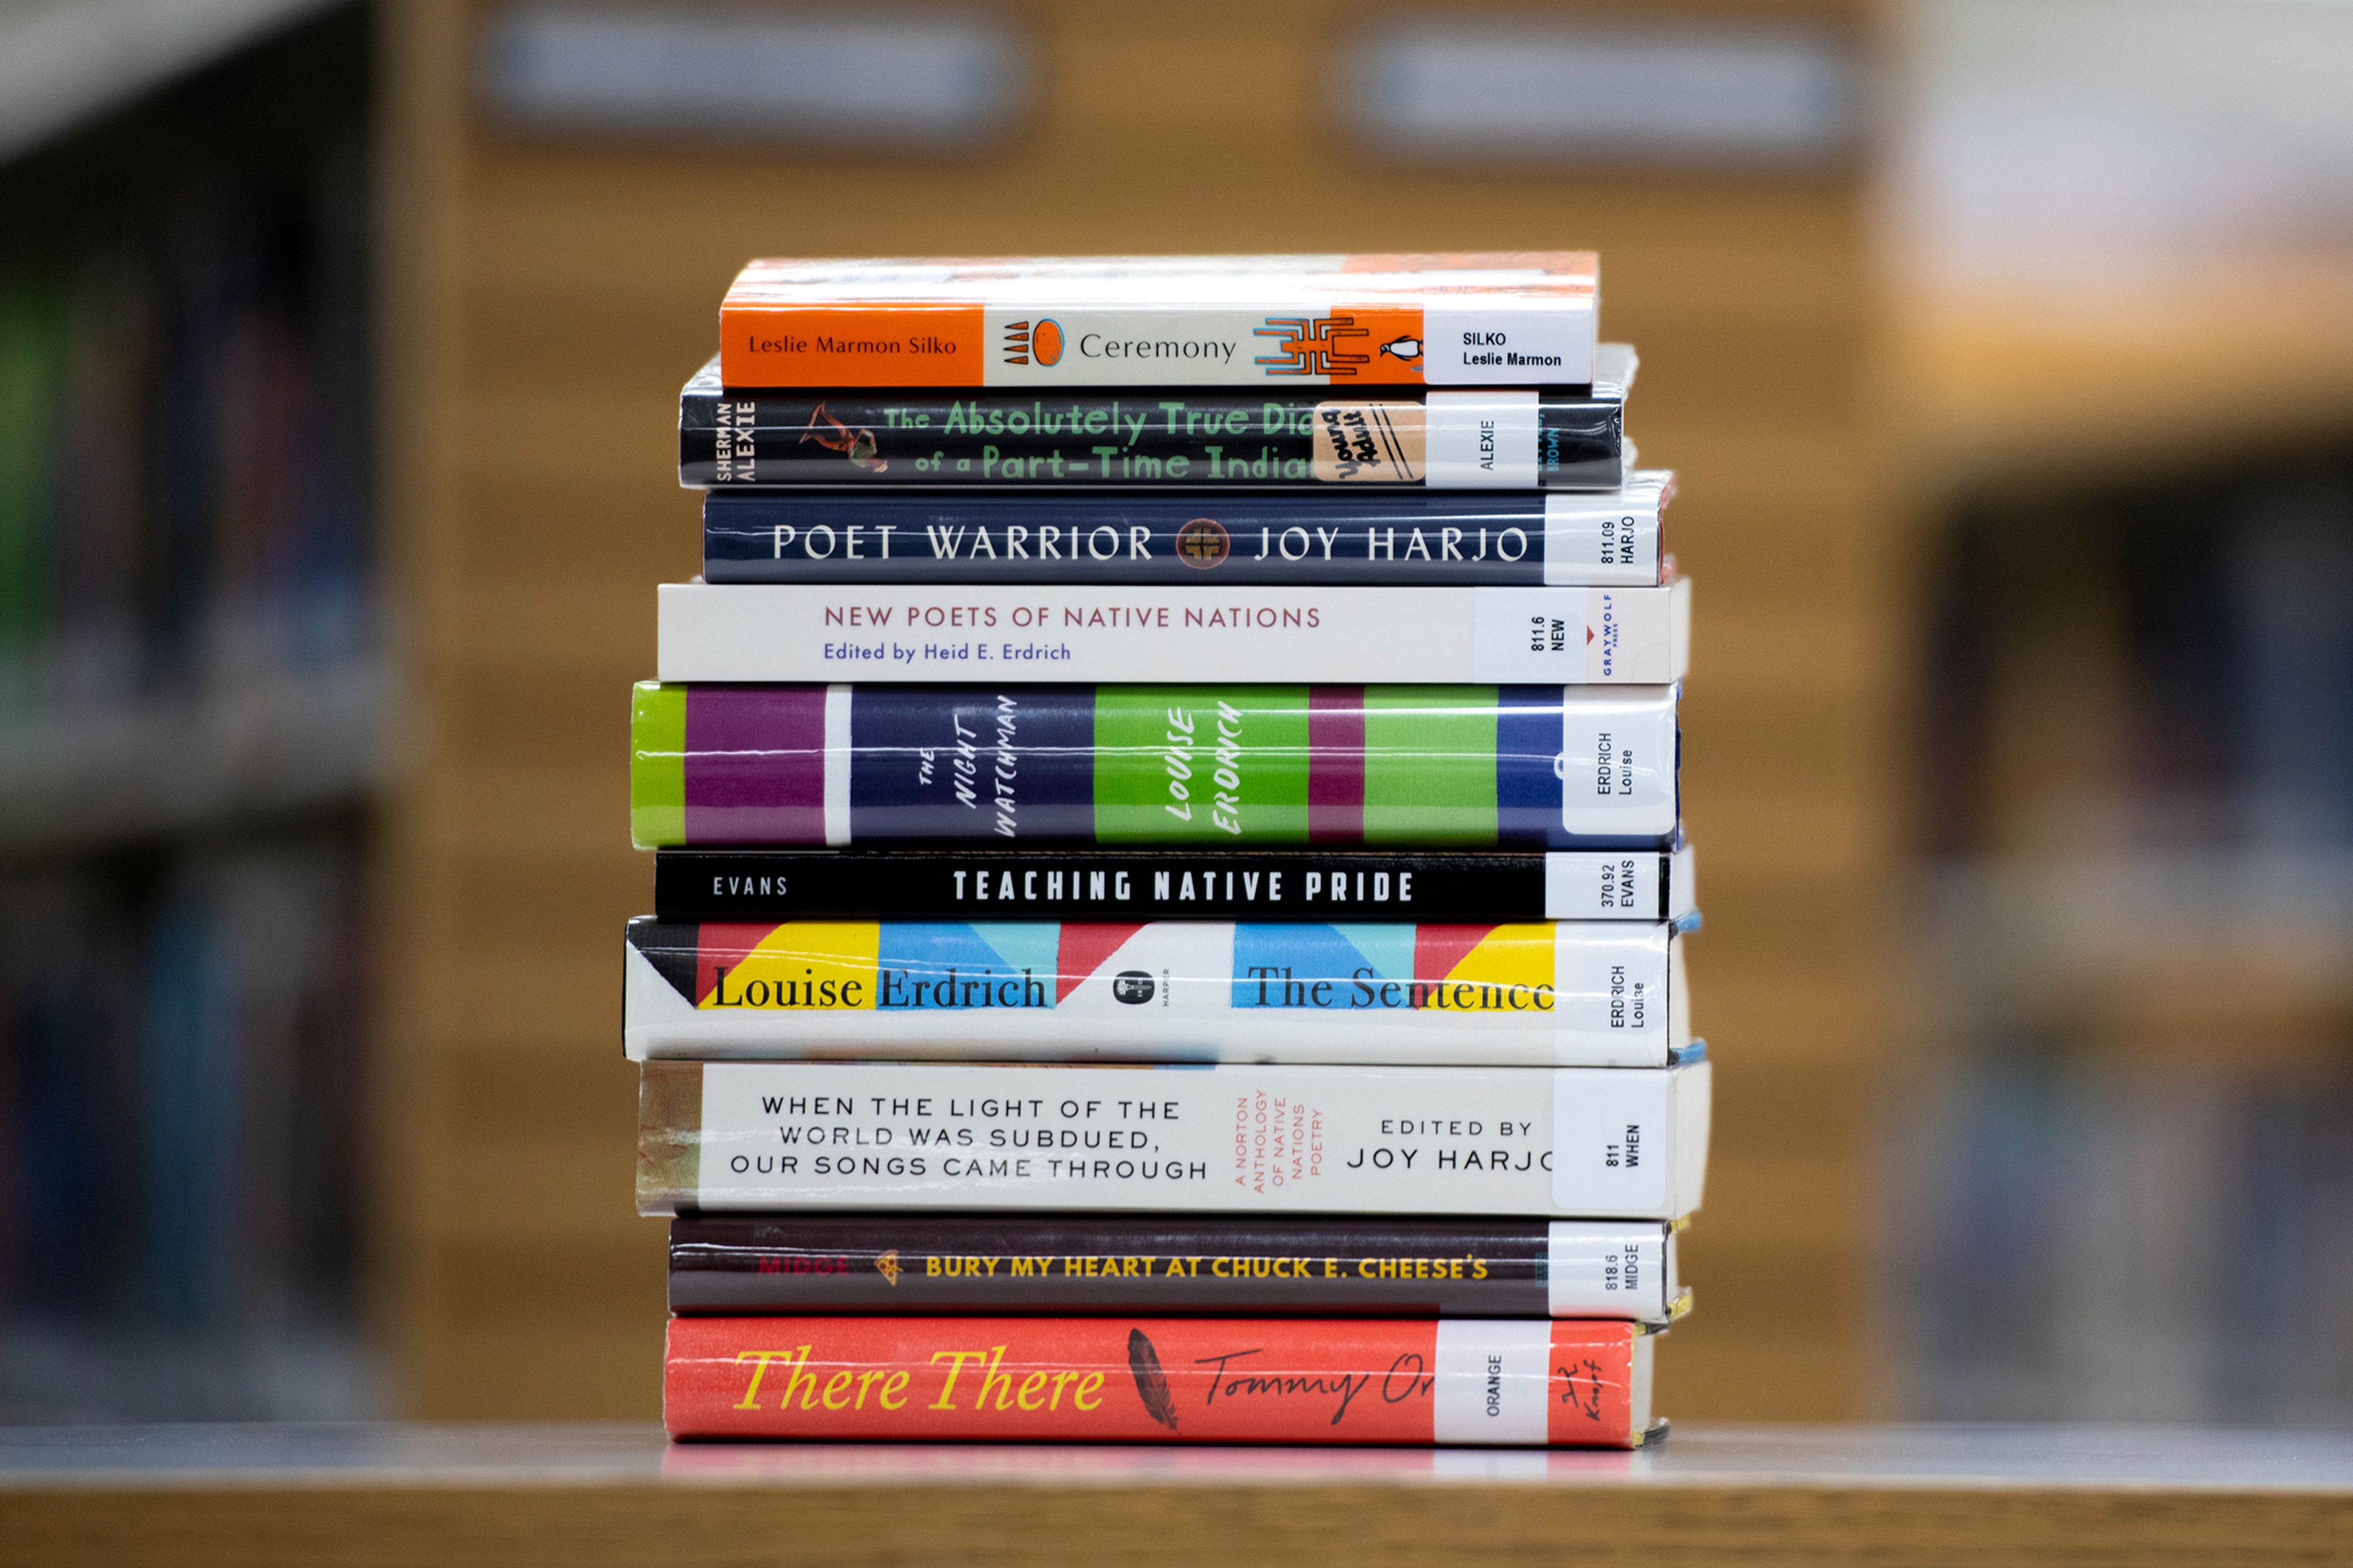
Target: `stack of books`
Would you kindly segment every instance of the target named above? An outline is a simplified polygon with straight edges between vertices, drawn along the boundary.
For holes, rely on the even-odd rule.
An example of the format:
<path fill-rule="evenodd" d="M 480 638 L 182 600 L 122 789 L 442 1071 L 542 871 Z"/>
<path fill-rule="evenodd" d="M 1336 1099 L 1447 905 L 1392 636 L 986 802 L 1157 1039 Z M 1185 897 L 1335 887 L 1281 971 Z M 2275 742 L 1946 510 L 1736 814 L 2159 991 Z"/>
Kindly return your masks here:
<path fill-rule="evenodd" d="M 1660 547 L 1670 476 L 1633 471 L 1622 424 L 1632 353 L 1596 342 L 1597 261 L 1574 254 L 752 263 L 723 305 L 721 353 L 682 393 L 681 479 L 706 489 L 704 581 L 659 589 L 659 681 L 638 688 L 632 714 L 632 832 L 657 854 L 657 915 L 627 930 L 626 1042 L 641 1068 L 638 1206 L 672 1218 L 666 1416 L 673 1436 L 1639 1446 L 1663 1430 L 1649 1408 L 1654 1337 L 1687 1307 L 1673 1253 L 1704 1175 L 1709 1068 L 1691 1031 L 1681 941 L 1695 920 L 1678 808 L 1676 701 L 1687 650 L 1687 591 Z"/>

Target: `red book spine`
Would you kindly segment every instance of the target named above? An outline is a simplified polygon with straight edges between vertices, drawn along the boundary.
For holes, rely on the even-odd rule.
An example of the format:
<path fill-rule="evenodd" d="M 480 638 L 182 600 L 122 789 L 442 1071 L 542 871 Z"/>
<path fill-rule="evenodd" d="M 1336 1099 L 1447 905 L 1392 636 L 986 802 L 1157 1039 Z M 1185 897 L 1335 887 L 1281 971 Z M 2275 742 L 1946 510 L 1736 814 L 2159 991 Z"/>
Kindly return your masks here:
<path fill-rule="evenodd" d="M 1636 1447 L 1649 1425 L 1649 1341 L 1641 1326 L 1622 1321 L 799 1317 L 673 1318 L 665 1363 L 665 1422 L 673 1437 L 997 1441 L 1001 1440 Z"/>

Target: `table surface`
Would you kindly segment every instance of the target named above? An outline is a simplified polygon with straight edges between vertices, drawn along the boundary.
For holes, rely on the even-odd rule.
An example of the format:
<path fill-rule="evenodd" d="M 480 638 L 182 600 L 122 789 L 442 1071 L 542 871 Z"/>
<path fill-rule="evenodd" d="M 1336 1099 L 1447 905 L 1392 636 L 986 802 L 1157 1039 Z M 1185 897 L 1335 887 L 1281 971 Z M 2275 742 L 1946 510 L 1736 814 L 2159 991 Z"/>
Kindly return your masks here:
<path fill-rule="evenodd" d="M 0 1429 L 0 1559 L 61 1564 L 787 1564 L 892 1568 L 926 1560 L 1028 1568 L 1293 1559 L 1360 1568 L 1556 1559 L 1573 1542 L 1704 1568 L 1715 1564 L 2011 1563 L 2031 1555 L 2090 1563 L 2315 1563 L 2353 1561 L 2353 1433 L 2069 1426 L 1692 1426 L 1642 1453 L 1481 1450 L 670 1444 L 649 1424 L 567 1424 L 194 1426 Z"/>
<path fill-rule="evenodd" d="M 1314 1486 L 1396 1483 L 1571 1486 L 2151 1489 L 2353 1495 L 2353 1432 L 2047 1426 L 1696 1426 L 1676 1429 L 1666 1442 L 1639 1453 L 1474 1449 L 1348 1449 L 1145 1447 L 670 1443 L 650 1424 L 389 1424 L 0 1428 L 0 1490 L 275 1485 L 575 1487 L 630 1483 L 889 1486 L 902 1483 Z"/>

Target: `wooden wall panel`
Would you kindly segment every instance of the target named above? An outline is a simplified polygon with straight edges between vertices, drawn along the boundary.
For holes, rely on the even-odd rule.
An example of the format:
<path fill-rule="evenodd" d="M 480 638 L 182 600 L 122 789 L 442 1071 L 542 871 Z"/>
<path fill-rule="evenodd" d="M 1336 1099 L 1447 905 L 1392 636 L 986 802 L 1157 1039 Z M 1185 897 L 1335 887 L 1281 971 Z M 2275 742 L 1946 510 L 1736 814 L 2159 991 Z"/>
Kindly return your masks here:
<path fill-rule="evenodd" d="M 1890 868 L 1892 808 L 1885 756 L 1893 636 L 1873 479 L 1871 281 L 1858 178 L 1586 177 L 1511 167 L 1459 174 L 1383 166 L 1350 145 L 1327 111 L 1331 44 L 1356 14 L 1332 0 L 1150 8 L 1066 3 L 1023 7 L 1044 59 L 1039 113 L 1011 145 L 948 162 L 782 149 L 525 141 L 482 123 L 466 92 L 471 14 L 457 0 L 420 0 L 387 11 L 396 247 L 394 475 L 410 660 L 409 783 L 396 817 L 394 1239 L 385 1261 L 409 1408 L 432 1415 L 647 1415 L 654 1406 L 660 1318 L 660 1226 L 629 1212 L 631 1076 L 617 1049 L 618 925 L 649 900 L 651 866 L 627 847 L 624 745 L 627 684 L 651 670 L 654 583 L 695 570 L 694 504 L 670 479 L 676 386 L 711 352 L 716 300 L 750 254 L 1596 247 L 1604 254 L 1605 334 L 1636 341 L 1645 362 L 1630 422 L 1647 462 L 1682 470 L 1672 543 L 1700 581 L 1685 780 L 1710 924 L 1694 947 L 1699 1020 L 1721 1063 L 1713 1195 L 1687 1255 L 1703 1305 L 1662 1357 L 1662 1407 L 1682 1416 L 1836 1416 L 1859 1406 L 1866 1072 L 1884 1024 L 1877 900 Z"/>

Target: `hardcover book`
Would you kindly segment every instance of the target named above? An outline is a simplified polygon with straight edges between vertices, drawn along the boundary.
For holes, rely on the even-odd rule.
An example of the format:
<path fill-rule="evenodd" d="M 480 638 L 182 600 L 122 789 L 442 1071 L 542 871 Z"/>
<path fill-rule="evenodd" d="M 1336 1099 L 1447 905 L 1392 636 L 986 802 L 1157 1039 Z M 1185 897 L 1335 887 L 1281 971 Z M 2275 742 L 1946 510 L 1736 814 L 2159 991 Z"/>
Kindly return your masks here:
<path fill-rule="evenodd" d="M 978 386 L 1033 388 L 1137 384 L 1290 385 L 1524 385 L 1590 381 L 1598 316 L 1598 258 L 1591 252 L 752 260 L 738 273 L 721 307 L 722 363 L 729 386 Z"/>
<path fill-rule="evenodd" d="M 1614 1318 L 1663 1324 L 1686 1311 L 1691 1297 L 1677 1279 L 1676 1227 L 1644 1222 L 1504 1220 L 1134 1218 L 1110 1215 L 802 1215 L 681 1216 L 670 1224 L 670 1307 L 674 1313 L 1196 1315 L 1240 1317 Z"/>
<path fill-rule="evenodd" d="M 841 495 L 787 490 L 715 491 L 703 499 L 703 575 L 709 582 L 1008 583 L 1185 584 L 1198 588 L 1234 584 L 1388 586 L 1449 585 L 1642 586 L 1665 582 L 1660 523 L 1672 476 L 1648 471 L 1612 491 L 1529 493 L 1440 491 L 1345 495 L 1256 490 L 1166 493 Z"/>
<path fill-rule="evenodd" d="M 1613 921 L 1458 925 L 1377 923 L 797 921 L 776 924 L 675 923 L 638 918 L 625 931 L 624 1040 L 630 1058 L 1371 1062 L 1656 1068 L 1678 1058 L 1691 1039 L 1680 938 L 1666 925 Z"/>
<path fill-rule="evenodd" d="M 1692 850 L 1685 845 L 1672 850 L 1508 852 L 1250 850 L 1031 851 L 934 849 L 663 849 L 655 856 L 655 908 L 663 920 L 752 921 L 814 919 L 950 917 L 1029 920 L 1486 921 L 1664 921 L 1682 931 L 1697 928 Z"/>
<path fill-rule="evenodd" d="M 1651 1333 L 1638 1322 L 1582 1321 L 889 1317 L 675 1317 L 669 1325 L 664 1375 L 664 1422 L 672 1437 L 1002 1441 L 1377 1444 L 1636 1447 L 1651 1439 Z"/>
<path fill-rule="evenodd" d="M 1036 491 L 1136 489 L 1333 489 L 1611 490 L 1625 482 L 1635 458 L 1624 434 L 1624 405 L 1639 363 L 1626 345 L 1605 345 L 1592 384 L 1574 388 L 1424 392 L 1414 387 L 1332 392 L 1296 386 L 1229 393 L 1168 385 L 1131 391 L 888 391 L 845 387 L 821 392 L 776 393 L 723 386 L 709 364 L 681 391 L 680 479 L 686 487 L 972 488 Z"/>
<path fill-rule="evenodd" d="M 1672 688 L 1264 686 L 957 687 L 643 683 L 636 689 L 631 728 L 631 831 L 639 847 L 913 843 L 1166 845 L 1173 847 L 1313 846 L 1661 847 L 1678 829 L 1676 691 Z"/>
<path fill-rule="evenodd" d="M 640 1068 L 638 1203 L 646 1215 L 694 1211 L 1024 1209 L 1548 1216 L 1673 1222 L 1701 1205 L 1709 1120 L 1709 1065 L 1698 1045 L 1669 1069 L 1221 1065 L 1155 1066 L 649 1061 Z"/>
<path fill-rule="evenodd" d="M 873 586 L 854 584 L 662 584 L 658 591 L 657 677 L 663 681 L 1143 682 L 1176 671 L 1194 682 L 1251 681 L 1277 669 L 1294 680 L 1655 685 L 1682 679 L 1689 651 L 1689 581 L 1649 587 L 1202 587 L 1183 585 L 1008 584 Z"/>

